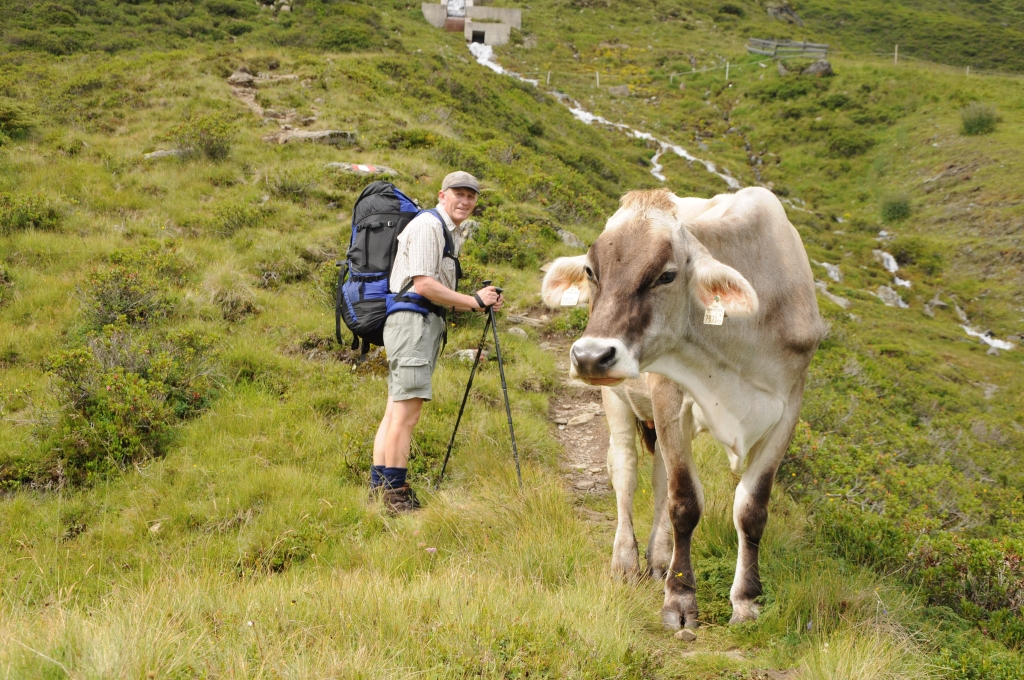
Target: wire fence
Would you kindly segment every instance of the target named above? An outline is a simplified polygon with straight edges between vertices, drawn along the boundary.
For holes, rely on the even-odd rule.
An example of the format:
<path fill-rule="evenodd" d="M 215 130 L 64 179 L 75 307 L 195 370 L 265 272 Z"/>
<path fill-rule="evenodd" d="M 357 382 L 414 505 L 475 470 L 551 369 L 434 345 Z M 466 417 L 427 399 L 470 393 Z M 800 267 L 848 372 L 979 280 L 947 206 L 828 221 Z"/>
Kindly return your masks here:
<path fill-rule="evenodd" d="M 553 81 L 568 78 L 576 82 L 590 80 L 596 87 L 637 84 L 646 85 L 667 79 L 670 84 L 701 74 L 720 71 L 724 72 L 727 81 L 732 73 L 753 69 L 768 69 L 765 59 L 747 57 L 734 62 L 729 60 L 716 65 L 682 71 L 648 73 L 624 76 L 611 71 L 596 69 L 590 71 L 578 70 L 574 71 L 540 70 L 521 72 L 521 75 L 551 86 Z M 1024 74 L 980 69 L 969 66 L 961 67 L 936 62 L 899 52 L 897 45 L 892 52 L 857 52 L 835 49 L 828 46 L 809 43 L 791 43 L 795 45 L 803 44 L 815 48 L 826 47 L 831 59 L 856 58 L 861 59 L 872 58 L 880 62 L 888 62 L 893 68 L 903 68 L 912 65 L 952 73 L 959 73 L 966 77 L 996 77 L 1018 80 L 1024 79 Z M 794 56 L 815 57 L 821 50 L 815 49 L 803 54 L 782 53 L 779 58 L 790 58 Z"/>

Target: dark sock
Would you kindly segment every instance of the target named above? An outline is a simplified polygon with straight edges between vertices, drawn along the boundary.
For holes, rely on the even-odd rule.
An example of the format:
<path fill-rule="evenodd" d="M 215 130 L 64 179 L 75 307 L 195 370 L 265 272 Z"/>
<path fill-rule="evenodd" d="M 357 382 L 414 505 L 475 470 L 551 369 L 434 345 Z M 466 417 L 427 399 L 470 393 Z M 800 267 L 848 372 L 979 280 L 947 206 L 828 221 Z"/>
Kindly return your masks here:
<path fill-rule="evenodd" d="M 370 485 L 373 489 L 380 487 L 383 483 L 383 472 L 385 469 L 385 465 L 375 465 L 371 467 L 370 475 L 371 474 Z"/>
<path fill-rule="evenodd" d="M 385 467 L 382 472 L 383 479 L 382 483 L 385 488 L 390 488 L 394 489 L 402 487 L 406 485 L 407 472 L 407 468 Z"/>

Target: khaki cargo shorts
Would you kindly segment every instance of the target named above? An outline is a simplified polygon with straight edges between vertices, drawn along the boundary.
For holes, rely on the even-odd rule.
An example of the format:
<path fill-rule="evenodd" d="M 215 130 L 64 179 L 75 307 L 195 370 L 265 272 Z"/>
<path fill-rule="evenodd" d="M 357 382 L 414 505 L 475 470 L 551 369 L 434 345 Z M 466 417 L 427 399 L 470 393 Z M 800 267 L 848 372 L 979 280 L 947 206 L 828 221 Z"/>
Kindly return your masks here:
<path fill-rule="evenodd" d="M 383 335 L 389 366 L 388 394 L 394 402 L 417 398 L 428 400 L 432 398 L 432 374 L 435 368 L 445 323 L 443 318 L 435 314 L 422 314 L 410 311 L 398 311 L 389 316 L 385 323 Z"/>

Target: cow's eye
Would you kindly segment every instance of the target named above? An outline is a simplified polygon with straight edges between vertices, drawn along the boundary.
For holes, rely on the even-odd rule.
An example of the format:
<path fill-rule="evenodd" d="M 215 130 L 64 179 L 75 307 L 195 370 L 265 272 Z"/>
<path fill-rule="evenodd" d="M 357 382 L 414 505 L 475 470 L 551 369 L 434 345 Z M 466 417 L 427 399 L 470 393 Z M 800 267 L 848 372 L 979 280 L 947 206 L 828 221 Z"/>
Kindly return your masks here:
<path fill-rule="evenodd" d="M 593 271 L 589 266 L 585 266 L 585 273 L 586 275 L 588 280 L 593 281 L 595 280 L 594 272 Z"/>
<path fill-rule="evenodd" d="M 664 271 L 659 278 L 655 281 L 654 286 L 666 285 L 674 281 L 677 275 L 677 271 Z"/>

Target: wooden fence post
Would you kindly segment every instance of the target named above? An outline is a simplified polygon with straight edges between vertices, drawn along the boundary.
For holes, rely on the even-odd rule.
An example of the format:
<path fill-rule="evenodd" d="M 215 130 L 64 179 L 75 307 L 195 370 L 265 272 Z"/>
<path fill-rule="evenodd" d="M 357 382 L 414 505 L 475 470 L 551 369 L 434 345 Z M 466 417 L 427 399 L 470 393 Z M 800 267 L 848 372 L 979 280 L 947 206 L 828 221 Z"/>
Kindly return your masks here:
<path fill-rule="evenodd" d="M 730 62 L 727 61 L 725 75 L 727 82 L 729 78 L 730 65 Z"/>
<path fill-rule="evenodd" d="M 546 83 L 549 87 L 550 86 L 551 76 L 551 71 L 548 71 L 547 74 L 547 78 Z"/>
<path fill-rule="evenodd" d="M 894 65 L 898 65 L 898 44 L 895 45 L 894 54 Z"/>
<path fill-rule="evenodd" d="M 599 89 L 600 87 L 600 82 L 599 71 L 596 71 L 595 74 L 596 81 L 596 85 Z"/>

